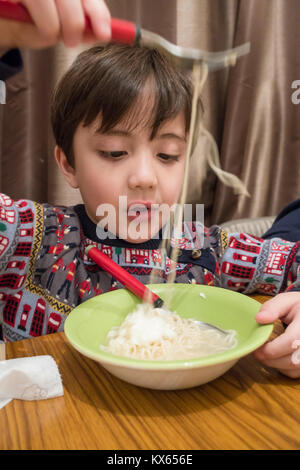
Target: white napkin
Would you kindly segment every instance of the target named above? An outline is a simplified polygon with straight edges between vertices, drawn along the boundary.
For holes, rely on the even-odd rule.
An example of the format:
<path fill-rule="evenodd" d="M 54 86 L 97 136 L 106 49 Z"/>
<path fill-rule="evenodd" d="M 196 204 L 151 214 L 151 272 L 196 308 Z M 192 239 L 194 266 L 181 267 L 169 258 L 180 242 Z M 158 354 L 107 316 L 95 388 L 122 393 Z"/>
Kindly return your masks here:
<path fill-rule="evenodd" d="M 5 104 L 6 102 L 6 87 L 5 82 L 0 80 L 0 104 Z"/>
<path fill-rule="evenodd" d="M 64 395 L 61 377 L 55 360 L 49 355 L 38 356 L 21 358 L 0 361 L 0 409 L 13 399 L 30 400 L 37 400 L 57 397 Z"/>

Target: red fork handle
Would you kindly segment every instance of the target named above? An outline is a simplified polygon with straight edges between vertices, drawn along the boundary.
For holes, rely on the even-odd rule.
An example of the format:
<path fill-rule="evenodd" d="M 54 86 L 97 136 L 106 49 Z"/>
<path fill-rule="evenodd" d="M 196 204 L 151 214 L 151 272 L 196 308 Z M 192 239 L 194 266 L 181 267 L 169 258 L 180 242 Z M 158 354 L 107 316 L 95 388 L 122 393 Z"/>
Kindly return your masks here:
<path fill-rule="evenodd" d="M 145 301 L 151 300 L 149 301 L 156 307 L 161 307 L 163 303 L 162 299 L 135 278 L 101 251 L 94 247 L 92 246 L 86 248 L 85 252 L 90 259 L 91 259 L 99 266 L 105 271 L 112 275 L 116 279 L 125 287 L 136 295 L 136 296 Z"/>
<path fill-rule="evenodd" d="M 132 44 L 139 39 L 140 35 L 140 29 L 136 24 L 129 21 L 119 19 L 115 18 L 111 18 L 111 30 L 112 34 L 111 39 L 114 42 L 118 42 L 128 44 Z M 4 0 L 0 0 L 0 18 L 4 18 L 20 22 L 33 23 L 32 19 L 28 11 L 25 6 L 19 3 L 13 3 L 9 1 Z M 86 32 L 91 31 L 92 28 L 90 18 L 86 17 Z"/>

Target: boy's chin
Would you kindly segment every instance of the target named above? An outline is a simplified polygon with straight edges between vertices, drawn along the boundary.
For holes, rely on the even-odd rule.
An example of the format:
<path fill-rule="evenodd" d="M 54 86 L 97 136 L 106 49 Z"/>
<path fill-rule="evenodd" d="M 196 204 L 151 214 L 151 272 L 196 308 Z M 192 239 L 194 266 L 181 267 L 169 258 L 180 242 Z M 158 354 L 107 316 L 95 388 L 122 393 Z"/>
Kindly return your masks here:
<path fill-rule="evenodd" d="M 159 235 L 160 227 L 153 229 L 152 230 L 145 228 L 145 230 L 135 231 L 132 234 L 130 230 L 129 229 L 126 235 L 125 239 L 128 243 L 137 244 L 145 243 L 153 239 L 159 239 Z"/>
<path fill-rule="evenodd" d="M 149 233 L 141 234 L 138 236 L 131 237 L 129 234 L 126 238 L 126 240 L 128 243 L 137 244 L 145 243 L 152 239 L 159 238 L 157 231 L 155 234 Z"/>
<path fill-rule="evenodd" d="M 134 239 L 128 238 L 125 240 L 129 243 L 134 244 L 140 244 L 148 242 L 151 238 L 152 237 L 143 237 L 136 239 L 136 238 Z"/>

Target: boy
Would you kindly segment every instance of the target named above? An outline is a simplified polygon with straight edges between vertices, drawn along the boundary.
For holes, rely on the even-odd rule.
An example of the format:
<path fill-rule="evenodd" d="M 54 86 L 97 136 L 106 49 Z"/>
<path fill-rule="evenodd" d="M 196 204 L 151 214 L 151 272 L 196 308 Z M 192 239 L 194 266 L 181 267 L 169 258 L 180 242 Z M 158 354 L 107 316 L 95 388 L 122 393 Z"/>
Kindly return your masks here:
<path fill-rule="evenodd" d="M 261 240 L 246 234 L 228 234 L 215 226 L 206 231 L 202 249 L 195 249 L 193 234 L 183 242 L 177 264 L 175 268 L 168 257 L 165 263 L 159 249 L 164 221 L 160 216 L 156 217 L 154 207 L 171 206 L 177 202 L 182 185 L 190 119 L 192 88 L 188 79 L 156 51 L 137 46 L 109 45 L 105 47 L 95 47 L 80 54 L 57 87 L 52 106 L 52 126 L 56 140 L 55 159 L 69 185 L 80 190 L 84 204 L 69 208 L 52 206 L 23 200 L 13 202 L 8 196 L 2 196 L 1 220 L 1 262 L 0 290 L 4 339 L 10 341 L 62 330 L 65 318 L 76 305 L 94 296 L 121 286 L 108 274 L 102 271 L 84 255 L 86 246 L 93 244 L 146 284 L 154 267 L 162 282 L 166 281 L 169 270 L 176 269 L 176 282 L 193 282 L 229 288 L 247 293 L 268 291 L 275 295 L 288 287 L 292 291 L 299 283 L 299 244 L 279 239 Z M 296 291 L 276 296 L 267 307 L 263 306 L 257 318 L 261 322 L 270 322 L 282 315 L 289 326 L 284 334 L 258 351 L 265 362 L 291 376 L 299 376 L 299 369 L 291 362 L 292 343 L 300 334 L 300 298 Z M 113 232 L 107 232 L 107 220 L 102 209 L 104 205 L 115 210 L 115 224 Z M 139 230 L 134 233 L 124 231 L 124 223 L 128 227 L 139 218 Z M 125 209 L 119 203 L 119 196 L 125 197 L 127 202 Z"/>

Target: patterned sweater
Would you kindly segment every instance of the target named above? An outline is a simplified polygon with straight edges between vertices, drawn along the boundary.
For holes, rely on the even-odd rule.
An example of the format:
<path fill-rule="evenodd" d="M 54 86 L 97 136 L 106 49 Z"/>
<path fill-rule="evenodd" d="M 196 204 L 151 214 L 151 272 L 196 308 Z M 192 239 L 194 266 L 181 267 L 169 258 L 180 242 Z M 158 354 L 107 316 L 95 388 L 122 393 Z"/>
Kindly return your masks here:
<path fill-rule="evenodd" d="M 28 200 L 12 201 L 7 195 L 0 195 L 0 317 L 5 341 L 13 341 L 63 330 L 66 317 L 77 305 L 94 296 L 122 287 L 118 282 L 87 258 L 85 254 L 85 247 L 91 243 L 144 283 L 149 283 L 151 270 L 155 269 L 157 282 L 166 282 L 170 270 L 176 269 L 176 283 L 196 283 L 216 286 L 246 293 L 260 292 L 274 295 L 287 289 L 300 289 L 300 242 L 290 242 L 276 238 L 265 240 L 241 233 L 228 234 L 217 225 L 205 230 L 203 245 L 200 250 L 195 243 L 195 233 L 192 228 L 182 240 L 176 267 L 169 257 L 163 257 L 159 239 L 150 240 L 142 244 L 131 244 L 119 239 L 100 240 L 97 236 L 96 225 L 87 217 L 84 206 L 64 207 L 36 203 Z"/>

